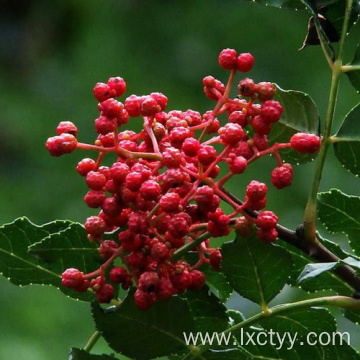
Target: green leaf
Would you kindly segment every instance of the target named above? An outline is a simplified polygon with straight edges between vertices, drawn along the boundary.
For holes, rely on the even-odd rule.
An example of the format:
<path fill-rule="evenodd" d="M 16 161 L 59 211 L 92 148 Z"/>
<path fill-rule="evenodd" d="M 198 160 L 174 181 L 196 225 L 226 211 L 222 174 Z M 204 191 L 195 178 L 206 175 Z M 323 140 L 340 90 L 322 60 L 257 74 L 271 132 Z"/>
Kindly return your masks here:
<path fill-rule="evenodd" d="M 275 297 L 281 290 L 287 281 L 292 267 L 289 255 L 285 249 L 275 245 L 261 242 L 256 236 L 256 231 L 248 238 L 238 238 L 234 241 L 223 244 L 222 249 L 223 260 L 222 263 L 222 269 L 229 282 L 239 294 L 261 305 L 267 303 Z"/>
<path fill-rule="evenodd" d="M 330 232 L 335 233 L 345 233 L 348 237 L 352 248 L 358 256 L 360 253 L 360 240 L 358 235 L 360 230 L 360 198 L 355 196 L 349 196 L 336 189 L 333 189 L 328 192 L 320 193 L 318 196 L 318 211 L 319 219 Z"/>
<path fill-rule="evenodd" d="M 357 276 L 358 275 L 360 275 L 360 261 L 352 257 L 348 257 L 342 260 L 341 259 L 341 263 L 351 266 L 351 267 L 356 269 Z"/>
<path fill-rule="evenodd" d="M 300 274 L 297 280 L 299 284 L 300 283 L 318 276 L 323 273 L 329 271 L 333 269 L 337 266 L 338 262 L 330 262 L 328 263 L 311 263 L 306 265 L 304 269 Z"/>
<path fill-rule="evenodd" d="M 87 235 L 86 231 L 82 225 L 78 223 L 73 223 L 66 229 L 57 233 L 51 234 L 40 241 L 29 247 L 30 254 L 36 256 L 50 264 L 52 269 L 56 269 L 57 273 L 61 273 L 66 269 L 71 267 L 76 268 L 86 273 L 92 272 L 100 267 L 102 262 L 97 249 L 98 245 L 87 240 Z"/>
<path fill-rule="evenodd" d="M 358 177 L 360 173 L 360 108 L 360 104 L 356 105 L 346 116 L 336 135 L 337 142 L 334 143 L 334 149 L 336 157 L 345 168 L 350 171 Z"/>
<path fill-rule="evenodd" d="M 303 270 L 306 265 L 314 261 L 313 259 L 304 253 L 300 250 L 292 246 L 281 241 L 282 246 L 286 248 L 291 256 L 293 264 L 293 269 L 290 276 L 290 285 L 298 287 L 308 292 L 314 293 L 315 292 L 325 290 L 330 290 L 338 294 L 346 295 L 351 296 L 353 292 L 353 288 L 346 283 L 333 272 L 325 272 L 316 277 L 310 279 L 304 282 L 299 285 L 297 281 L 300 274 Z M 339 256 L 341 254 L 335 254 Z"/>
<path fill-rule="evenodd" d="M 318 135 L 319 127 L 319 116 L 318 111 L 314 102 L 309 95 L 302 92 L 281 89 L 280 87 L 276 85 L 276 91 L 275 100 L 279 101 L 283 108 L 283 113 L 279 122 L 275 123 L 269 136 L 270 143 L 288 143 L 293 135 L 298 132 L 314 133 Z M 313 160 L 316 155 L 312 154 L 300 154 L 292 149 L 290 148 L 280 150 L 281 156 L 285 161 L 293 163 L 304 163 Z"/>
<path fill-rule="evenodd" d="M 113 355 L 109 355 L 103 354 L 101 355 L 91 354 L 84 350 L 75 348 L 71 348 L 70 351 L 69 355 L 68 360 L 112 360 L 116 359 Z"/>
<path fill-rule="evenodd" d="M 357 71 L 350 71 L 346 73 L 351 83 L 358 93 L 360 92 L 360 70 L 355 70 Z M 360 65 L 360 43 L 359 43 L 356 49 L 355 55 L 353 61 L 348 65 Z"/>
<path fill-rule="evenodd" d="M 358 325 L 360 325 L 360 312 L 358 311 L 354 311 L 347 310 L 343 311 L 344 316 L 349 320 L 353 322 Z"/>
<path fill-rule="evenodd" d="M 196 328 L 196 331 L 205 333 L 206 332 L 220 332 L 226 329 L 229 325 L 229 319 L 226 308 L 213 293 L 209 291 L 206 285 L 202 290 L 198 291 L 188 291 L 184 297 L 188 302 L 193 315 Z"/>
<path fill-rule="evenodd" d="M 183 333 L 195 332 L 195 327 L 193 317 L 188 302 L 184 299 L 174 295 L 170 300 L 163 302 L 157 301 L 154 306 L 145 311 L 139 310 L 136 305 L 133 298 L 135 290 L 131 290 L 120 306 L 103 310 L 97 302 L 92 303 L 92 314 L 98 331 L 100 331 L 105 339 L 113 350 L 134 359 L 152 359 L 156 357 L 165 356 L 188 349 L 184 339 Z"/>
<path fill-rule="evenodd" d="M 33 245 L 49 235 L 51 231 L 58 231 L 66 229 L 71 223 L 67 221 L 58 221 L 40 226 L 33 224 L 26 218 L 20 218 L 11 223 L 0 227 L 0 272 L 14 284 L 23 286 L 35 284 L 50 285 L 57 287 L 67 295 L 77 299 L 90 301 L 93 297 L 90 293 L 78 293 L 69 289 L 66 289 L 61 286 L 61 274 L 64 270 L 58 266 L 55 266 L 31 255 L 28 251 L 29 246 Z"/>
<path fill-rule="evenodd" d="M 239 349 L 235 348 L 226 348 L 228 349 L 218 350 L 209 350 L 202 355 L 202 359 L 203 358 L 207 360 L 250 360 L 251 358 L 252 357 L 247 356 L 244 352 Z"/>

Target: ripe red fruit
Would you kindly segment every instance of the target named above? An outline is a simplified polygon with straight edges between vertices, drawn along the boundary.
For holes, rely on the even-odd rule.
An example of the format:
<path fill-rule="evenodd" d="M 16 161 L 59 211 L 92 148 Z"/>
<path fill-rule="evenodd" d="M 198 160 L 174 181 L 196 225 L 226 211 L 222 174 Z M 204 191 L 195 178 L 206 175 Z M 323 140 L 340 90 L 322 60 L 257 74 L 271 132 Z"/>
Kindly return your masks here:
<path fill-rule="evenodd" d="M 290 138 L 290 143 L 293 149 L 300 153 L 314 153 L 318 151 L 320 147 L 320 138 L 314 134 L 302 133 L 298 133 L 294 135 Z"/>
<path fill-rule="evenodd" d="M 250 71 L 253 67 L 254 63 L 254 57 L 249 53 L 242 53 L 237 57 L 236 64 L 237 70 L 239 70 L 241 72 L 246 72 Z"/>
<path fill-rule="evenodd" d="M 99 251 L 99 255 L 105 260 L 109 259 L 117 250 L 119 247 L 119 246 L 115 241 L 111 240 L 105 240 L 100 244 Z"/>
<path fill-rule="evenodd" d="M 189 287 L 191 289 L 196 290 L 200 290 L 203 286 L 205 282 L 205 276 L 203 272 L 196 270 L 194 270 L 190 272 L 191 278 L 191 283 Z"/>
<path fill-rule="evenodd" d="M 255 92 L 256 89 L 255 84 L 253 80 L 249 78 L 244 78 L 246 79 L 241 80 L 238 85 L 238 91 L 241 96 L 246 97 L 252 97 Z"/>
<path fill-rule="evenodd" d="M 116 129 L 116 120 L 114 119 L 109 118 L 105 116 L 100 116 L 99 118 L 95 119 L 95 129 L 98 134 L 105 135 L 112 132 Z"/>
<path fill-rule="evenodd" d="M 185 154 L 186 155 L 191 157 L 196 156 L 200 148 L 200 143 L 197 139 L 193 138 L 190 137 L 190 138 L 185 139 L 182 145 L 182 150 Z"/>
<path fill-rule="evenodd" d="M 112 98 L 109 99 L 104 101 L 100 103 L 99 102 L 98 108 L 100 112 L 101 110 L 101 115 L 105 116 L 111 119 L 120 117 L 121 113 L 124 108 L 124 105 L 120 102 Z"/>
<path fill-rule="evenodd" d="M 146 180 L 141 186 L 139 192 L 141 197 L 145 200 L 157 200 L 157 199 L 161 192 L 161 188 L 159 184 L 156 181 L 152 180 Z"/>
<path fill-rule="evenodd" d="M 71 153 L 73 151 L 77 148 L 77 140 L 73 135 L 65 133 L 60 134 L 62 135 L 51 137 L 46 141 L 46 146 L 51 155 L 51 156 L 55 156 L 57 157 L 67 153 Z"/>
<path fill-rule="evenodd" d="M 272 100 L 267 100 L 262 104 L 261 109 L 261 116 L 264 121 L 268 123 L 273 123 L 278 121 L 282 115 L 283 109 L 280 103 L 276 101 Z"/>
<path fill-rule="evenodd" d="M 261 101 L 263 102 L 267 100 L 271 100 L 274 97 L 275 93 L 275 87 L 272 83 L 268 82 L 261 82 L 255 85 L 255 90 L 258 96 L 259 101 Z"/>
<path fill-rule="evenodd" d="M 271 211 L 263 211 L 259 213 L 257 218 L 256 221 L 256 225 L 260 228 L 267 230 L 271 229 L 276 227 L 278 220 L 278 216 L 277 218 L 276 214 Z"/>
<path fill-rule="evenodd" d="M 277 230 L 274 228 L 269 229 L 265 229 L 259 228 L 257 234 L 257 235 L 262 242 L 268 243 L 275 242 L 276 239 L 278 234 Z"/>
<path fill-rule="evenodd" d="M 76 288 L 80 286 L 84 280 L 84 276 L 83 272 L 82 272 L 77 269 L 73 268 L 70 268 L 65 270 L 62 274 L 62 284 L 64 287 L 71 288 Z"/>
<path fill-rule="evenodd" d="M 150 253 L 151 257 L 155 260 L 160 263 L 164 262 L 169 259 L 170 255 L 169 250 L 165 244 L 161 242 L 156 242 L 151 248 Z"/>
<path fill-rule="evenodd" d="M 109 85 L 102 83 L 97 83 L 94 88 L 93 91 L 94 97 L 100 102 L 104 101 L 114 96 L 116 93 Z"/>
<path fill-rule="evenodd" d="M 98 216 L 92 216 L 88 217 L 85 223 L 85 228 L 88 234 L 95 236 L 102 235 L 104 232 L 106 228 L 106 224 L 104 220 Z"/>
<path fill-rule="evenodd" d="M 228 49 L 225 49 L 220 52 L 218 60 L 221 67 L 226 70 L 231 70 L 235 68 L 236 68 L 237 58 L 237 54 L 235 50 L 227 48 Z"/>
<path fill-rule="evenodd" d="M 79 162 L 76 168 L 76 171 L 82 176 L 86 176 L 89 172 L 94 170 L 95 168 L 96 163 L 93 159 L 87 158 L 85 158 Z"/>
<path fill-rule="evenodd" d="M 104 191 L 95 190 L 91 190 L 85 195 L 84 200 L 89 207 L 92 208 L 96 208 L 100 207 L 106 198 Z"/>
<path fill-rule="evenodd" d="M 86 176 L 86 182 L 88 187 L 93 190 L 101 190 L 105 185 L 107 180 L 105 175 L 97 171 L 90 171 Z"/>
<path fill-rule="evenodd" d="M 167 105 L 168 99 L 164 94 L 158 92 L 154 92 L 150 94 L 151 98 L 153 98 L 156 102 L 158 106 L 160 106 L 161 111 L 164 111 Z"/>
<path fill-rule="evenodd" d="M 191 276 L 188 270 L 183 270 L 180 274 L 176 273 L 172 274 L 170 278 L 171 281 L 174 287 L 180 292 L 182 292 L 186 290 L 191 284 Z"/>
<path fill-rule="evenodd" d="M 271 174 L 271 179 L 272 183 L 277 189 L 281 189 L 285 187 L 290 186 L 292 181 L 292 168 L 291 164 L 283 164 L 282 166 L 274 168 Z"/>
<path fill-rule="evenodd" d="M 271 125 L 273 124 L 265 122 L 261 115 L 258 115 L 253 118 L 250 124 L 254 131 L 260 135 L 264 135 L 268 134 L 271 130 Z"/>
<path fill-rule="evenodd" d="M 221 250 L 216 249 L 212 251 L 209 257 L 211 267 L 215 270 L 220 270 L 220 266 L 222 259 L 222 255 L 220 251 Z"/>
<path fill-rule="evenodd" d="M 109 284 L 105 284 L 96 292 L 96 296 L 99 303 L 110 303 L 113 298 L 114 298 L 114 291 L 115 293 L 113 286 Z"/>
<path fill-rule="evenodd" d="M 130 117 L 138 117 L 141 113 L 141 103 L 143 99 L 142 98 L 135 95 L 132 95 L 125 99 L 125 108 L 128 113 Z"/>
<path fill-rule="evenodd" d="M 230 171 L 234 174 L 241 174 L 246 170 L 247 166 L 247 161 L 244 157 L 240 156 L 236 157 L 235 157 L 229 165 L 229 167 Z"/>
<path fill-rule="evenodd" d="M 122 267 L 115 267 L 111 269 L 109 276 L 111 282 L 118 284 L 123 283 L 126 279 L 128 274 L 126 269 Z"/>
<path fill-rule="evenodd" d="M 112 90 L 116 93 L 112 96 L 116 97 L 119 97 L 123 95 L 125 93 L 126 89 L 126 84 L 123 78 L 119 77 L 112 77 L 108 80 L 107 84 L 111 90 Z"/>
<path fill-rule="evenodd" d="M 68 121 L 63 121 L 59 123 L 56 130 L 58 135 L 60 135 L 63 133 L 67 133 L 72 135 L 75 137 L 76 137 L 78 133 L 78 129 L 77 128 L 72 122 Z"/>
<path fill-rule="evenodd" d="M 154 293 L 147 293 L 139 289 L 137 289 L 134 295 L 134 299 L 135 303 L 140 310 L 146 310 L 152 306 L 155 303 L 156 297 Z"/>
<path fill-rule="evenodd" d="M 159 203 L 161 208 L 164 212 L 170 213 L 177 212 L 180 204 L 181 199 L 179 195 L 176 193 L 167 193 L 161 198 Z"/>
<path fill-rule="evenodd" d="M 199 150 L 198 153 L 198 159 L 201 164 L 205 165 L 209 165 L 213 162 L 215 161 L 217 155 L 216 152 L 215 148 L 209 145 L 201 145 Z"/>
<path fill-rule="evenodd" d="M 219 129 L 220 138 L 221 138 L 224 143 L 224 144 L 233 146 L 237 144 L 244 136 L 244 132 L 241 126 L 235 123 L 228 123 L 223 127 Z"/>
<path fill-rule="evenodd" d="M 154 292 L 158 289 L 160 281 L 159 277 L 157 273 L 153 271 L 149 271 L 147 272 L 143 272 L 139 278 L 138 283 L 138 289 L 143 291 L 147 293 Z"/>
<path fill-rule="evenodd" d="M 267 188 L 266 184 L 254 180 L 249 183 L 249 184 L 246 189 L 246 194 L 250 201 L 257 201 L 262 199 L 265 198 L 267 192 Z"/>
<path fill-rule="evenodd" d="M 147 96 L 141 103 L 140 110 L 142 115 L 145 116 L 154 116 L 156 113 L 161 111 L 162 110 L 155 99 L 149 96 Z"/>
<path fill-rule="evenodd" d="M 248 220 L 243 216 L 237 218 L 235 224 L 235 230 L 237 234 L 241 236 L 246 238 L 250 236 L 253 228 L 253 223 Z"/>

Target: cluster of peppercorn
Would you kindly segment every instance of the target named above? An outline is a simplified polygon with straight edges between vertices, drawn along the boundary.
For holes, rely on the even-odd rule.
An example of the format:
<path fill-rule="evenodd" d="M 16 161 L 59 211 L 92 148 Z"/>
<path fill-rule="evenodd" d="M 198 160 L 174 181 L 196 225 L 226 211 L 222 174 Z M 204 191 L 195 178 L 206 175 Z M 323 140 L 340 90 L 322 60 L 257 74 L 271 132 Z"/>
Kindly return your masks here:
<path fill-rule="evenodd" d="M 277 143 L 270 146 L 267 137 L 274 123 L 279 121 L 283 110 L 281 104 L 274 100 L 275 88 L 270 82 L 255 83 L 252 79 L 246 78 L 240 81 L 238 87 L 238 96 L 230 98 L 230 90 L 237 72 L 248 72 L 253 68 L 254 57 L 248 53 L 237 54 L 234 49 L 224 49 L 219 56 L 219 63 L 222 68 L 231 71 L 227 85 L 209 75 L 203 79 L 204 91 L 207 97 L 217 102 L 214 109 L 202 115 L 195 110 L 179 111 L 165 111 L 169 99 L 159 92 L 144 96 L 130 95 L 123 103 L 114 99 L 126 93 L 126 83 L 121 77 L 110 78 L 108 82 L 96 84 L 93 93 L 98 102 L 99 117 L 94 121 L 98 136 L 94 145 L 77 142 L 77 127 L 69 121 L 61 122 L 57 128 L 58 135 L 48 139 L 46 146 L 52 156 L 73 152 L 76 148 L 98 151 L 97 159 L 86 158 L 79 162 L 76 169 L 79 174 L 85 177 L 89 190 L 83 199 L 90 208 L 101 209 L 98 214 L 87 219 L 85 225 L 89 241 L 99 243 L 99 253 L 104 262 L 99 269 L 87 275 L 74 268 L 68 269 L 62 275 L 62 285 L 81 292 L 92 289 L 101 303 L 111 301 L 115 295 L 113 284 L 119 284 L 125 289 L 136 284 L 135 301 L 139 309 L 147 309 L 158 300 L 164 300 L 187 289 L 201 289 L 205 281 L 205 276 L 199 269 L 203 263 L 209 263 L 215 270 L 220 268 L 221 254 L 218 248 L 211 248 L 209 241 L 210 237 L 220 237 L 228 234 L 234 227 L 244 236 L 248 236 L 256 224 L 259 238 L 265 242 L 274 242 L 277 236 L 276 226 L 278 218 L 272 211 L 261 211 L 266 205 L 267 184 L 253 180 L 247 185 L 243 203 L 235 202 L 224 188 L 225 183 L 234 175 L 244 173 L 250 163 L 267 154 L 274 154 L 278 163 L 271 175 L 272 184 L 279 189 L 289 186 L 292 180 L 292 168 L 290 164 L 283 163 L 279 154 L 279 149 L 291 147 L 301 153 L 313 153 L 319 149 L 320 140 L 316 135 L 301 133 L 294 135 L 288 143 Z M 139 134 L 129 130 L 119 132 L 120 127 L 135 117 L 141 117 L 144 125 Z M 193 265 L 183 260 L 183 255 L 191 249 L 198 252 L 198 261 Z M 110 167 L 102 165 L 103 157 L 110 153 L 116 154 L 117 159 Z M 222 200 L 234 207 L 232 214 L 225 214 L 219 205 Z M 227 165 L 229 173 L 218 179 L 221 162 Z M 248 210 L 259 211 L 257 218 L 249 216 Z M 119 257 L 124 267 L 114 266 L 114 261 Z M 214 148 L 215 143 L 223 146 L 221 153 Z M 109 239 L 119 229 L 117 239 Z"/>

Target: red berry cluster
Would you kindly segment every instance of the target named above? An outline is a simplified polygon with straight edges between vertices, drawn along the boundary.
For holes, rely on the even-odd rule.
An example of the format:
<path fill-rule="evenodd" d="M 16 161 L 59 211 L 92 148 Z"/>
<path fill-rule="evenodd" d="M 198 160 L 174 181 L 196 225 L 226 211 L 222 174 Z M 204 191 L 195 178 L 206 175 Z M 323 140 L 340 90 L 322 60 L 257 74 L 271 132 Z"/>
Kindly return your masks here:
<path fill-rule="evenodd" d="M 225 236 L 234 228 L 243 236 L 249 236 L 255 224 L 258 228 L 258 237 L 265 242 L 274 242 L 277 236 L 277 217 L 272 211 L 261 211 L 266 205 L 267 185 L 254 180 L 246 187 L 244 200 L 239 206 L 224 188 L 225 183 L 234 175 L 245 173 L 250 163 L 267 154 L 274 154 L 278 165 L 271 173 L 271 181 L 276 188 L 280 189 L 290 185 L 292 178 L 292 165 L 283 163 L 278 150 L 291 147 L 301 153 L 311 153 L 319 150 L 320 140 L 316 135 L 300 133 L 294 135 L 288 143 L 269 144 L 267 137 L 274 123 L 278 122 L 283 112 L 281 104 L 274 100 L 275 88 L 271 83 L 265 82 L 256 83 L 247 77 L 238 83 L 238 97 L 230 98 L 229 94 L 237 72 L 247 72 L 253 67 L 254 59 L 251 54 L 243 53 L 239 55 L 232 49 L 224 49 L 219 56 L 219 63 L 222 68 L 231 70 L 227 86 L 211 76 L 203 78 L 204 92 L 209 98 L 216 101 L 215 108 L 203 114 L 193 110 L 182 111 L 176 110 L 166 111 L 168 99 L 165 95 L 155 92 L 145 96 L 130 95 L 123 103 L 115 99 L 126 92 L 126 84 L 121 77 L 110 78 L 107 83 L 97 83 L 94 89 L 94 96 L 99 101 L 98 108 L 100 115 L 94 122 L 98 136 L 94 145 L 77 142 L 77 128 L 70 122 L 61 122 L 57 129 L 58 135 L 48 139 L 46 145 L 51 155 L 56 156 L 71 152 L 77 148 L 98 151 L 97 159 L 85 158 L 76 167 L 77 172 L 84 177 L 89 190 L 84 198 L 87 206 L 101 211 L 86 220 L 85 225 L 89 241 L 99 243 L 99 253 L 104 262 L 98 270 L 86 275 L 74 268 L 64 271 L 62 278 L 63 286 L 80 291 L 93 290 L 99 302 L 110 302 L 115 295 L 113 284 L 119 284 L 125 289 L 136 284 L 135 301 L 139 309 L 147 309 L 158 300 L 165 300 L 175 294 L 191 289 L 200 289 L 205 281 L 205 275 L 198 269 L 206 262 L 218 271 L 221 264 L 221 251 L 210 246 L 209 238 Z M 130 130 L 119 131 L 129 118 L 142 118 L 144 129 L 137 133 Z M 198 252 L 198 262 L 190 265 L 183 257 L 190 249 Z M 102 165 L 103 158 L 110 153 L 118 157 L 110 167 Z M 221 207 L 221 201 L 229 203 L 234 209 L 230 214 L 225 214 Z M 228 172 L 223 178 L 219 178 L 220 164 L 226 164 Z M 249 215 L 249 210 L 260 211 L 256 217 Z M 119 258 L 124 267 L 115 266 L 114 261 Z M 221 145 L 223 149 L 219 153 L 214 145 Z"/>

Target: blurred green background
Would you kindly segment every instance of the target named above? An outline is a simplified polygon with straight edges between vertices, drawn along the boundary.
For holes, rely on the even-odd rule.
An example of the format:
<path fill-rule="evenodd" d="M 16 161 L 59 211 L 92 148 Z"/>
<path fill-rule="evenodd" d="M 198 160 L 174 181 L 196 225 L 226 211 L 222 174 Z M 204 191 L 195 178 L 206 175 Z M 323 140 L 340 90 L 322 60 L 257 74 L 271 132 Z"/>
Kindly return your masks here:
<path fill-rule="evenodd" d="M 10 222 L 17 217 L 25 215 L 38 225 L 59 218 L 83 222 L 93 211 L 87 208 L 82 199 L 87 190 L 83 180 L 75 171 L 76 164 L 85 155 L 80 152 L 59 158 L 51 158 L 43 145 L 48 137 L 52 136 L 59 121 L 70 120 L 80 127 L 79 141 L 92 143 L 95 135 L 93 122 L 98 112 L 91 92 L 95 83 L 118 75 L 124 77 L 128 86 L 127 96 L 133 93 L 140 95 L 156 91 L 164 92 L 169 98 L 169 109 L 193 109 L 204 112 L 214 106 L 202 93 L 202 77 L 211 74 L 226 82 L 226 75 L 217 65 L 217 55 L 222 48 L 231 47 L 241 52 L 251 52 L 256 60 L 254 69 L 249 75 L 257 81 L 270 81 L 278 83 L 283 89 L 295 89 L 309 93 L 317 104 L 321 115 L 325 112 L 330 78 L 330 72 L 319 48 L 311 46 L 299 52 L 307 28 L 308 14 L 264 7 L 239 0 L 189 0 L 175 1 L 108 0 L 104 1 L 86 0 L 3 0 L 1 4 L 0 25 L 0 224 Z M 37 287 L 18 288 L 0 277 L 0 359 L 55 360 L 66 359 L 69 346 L 84 346 L 93 329 L 88 305 L 66 298 L 54 288 Z M 271 192 L 268 207 L 277 212 L 283 224 L 294 227 L 300 223 L 309 188 L 314 163 L 296 167 L 293 187 Z M 360 195 L 359 180 L 344 170 L 330 152 L 323 179 L 322 190 L 337 187 L 348 193 Z M 345 78 L 341 85 L 336 124 L 360 99 Z M 257 168 L 256 179 L 269 181 L 272 161 L 260 162 Z M 231 304 L 247 314 L 253 312 L 246 301 L 235 298 Z M 342 321 L 342 329 L 349 328 L 353 333 L 353 344 L 359 346 L 360 333 L 358 328 Z M 254 174 L 250 173 L 231 185 L 241 189 Z M 356 42 L 359 32 L 354 31 L 350 38 L 352 45 Z M 108 351 L 103 343 L 96 347 L 97 352 Z M 135 119 L 130 126 L 141 126 Z M 353 58 L 349 49 L 348 59 Z"/>

